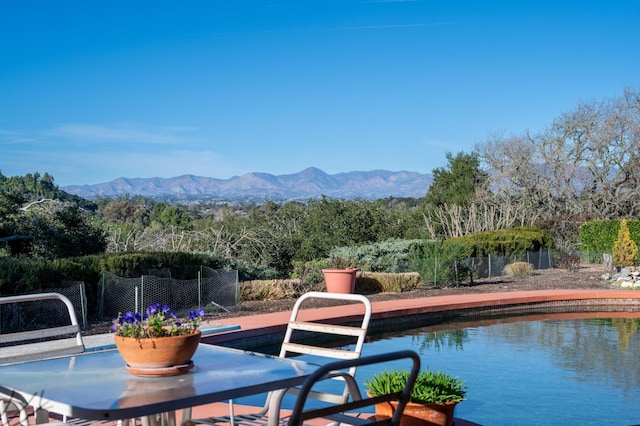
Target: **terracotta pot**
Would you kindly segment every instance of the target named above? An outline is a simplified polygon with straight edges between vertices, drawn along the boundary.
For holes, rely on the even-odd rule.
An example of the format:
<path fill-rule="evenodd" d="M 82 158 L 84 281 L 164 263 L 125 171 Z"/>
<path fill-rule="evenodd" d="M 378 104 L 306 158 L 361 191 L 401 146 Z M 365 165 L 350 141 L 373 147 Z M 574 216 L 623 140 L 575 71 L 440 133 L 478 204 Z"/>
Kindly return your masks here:
<path fill-rule="evenodd" d="M 350 294 L 355 292 L 355 285 L 357 268 L 349 268 L 347 269 L 321 269 L 324 275 L 327 288 L 327 291 L 333 293 Z"/>
<path fill-rule="evenodd" d="M 158 369 L 158 374 L 151 375 L 163 375 L 160 370 L 165 369 L 169 375 L 173 368 L 173 374 L 180 374 L 180 366 L 184 370 L 191 364 L 190 361 L 198 346 L 201 336 L 199 329 L 196 333 L 187 334 L 178 336 L 172 336 L 156 338 L 134 338 L 115 335 L 115 344 L 121 355 L 127 364 L 128 369 L 153 372 L 154 369 Z"/>
<path fill-rule="evenodd" d="M 453 403 L 437 404 L 430 404 L 408 403 L 404 411 L 400 422 L 400 426 L 450 426 L 454 425 L 454 412 L 457 402 Z M 391 417 L 397 405 L 394 401 L 376 405 L 376 415 Z"/>

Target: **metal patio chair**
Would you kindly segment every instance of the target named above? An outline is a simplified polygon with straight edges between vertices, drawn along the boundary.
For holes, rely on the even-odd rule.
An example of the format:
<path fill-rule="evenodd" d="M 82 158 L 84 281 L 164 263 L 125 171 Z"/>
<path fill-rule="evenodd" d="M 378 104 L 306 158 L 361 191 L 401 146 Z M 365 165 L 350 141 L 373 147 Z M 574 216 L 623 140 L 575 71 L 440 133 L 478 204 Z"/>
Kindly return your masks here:
<path fill-rule="evenodd" d="M 45 327 L 33 330 L 0 333 L 0 343 L 4 346 L 0 352 L 0 364 L 9 364 L 26 362 L 39 359 L 56 357 L 77 355 L 85 352 L 85 347 L 80 326 L 72 302 L 65 296 L 59 293 L 50 292 L 48 293 L 41 293 L 0 297 L 0 307 L 35 302 L 57 300 L 66 307 L 69 323 L 65 325 Z M 15 395 L 7 395 L 0 393 L 0 419 L 2 426 L 9 426 L 10 421 L 8 413 L 17 413 L 20 426 L 29 426 L 29 402 L 22 399 Z M 49 413 L 45 410 L 36 410 L 34 414 L 36 425 L 54 425 L 71 424 L 79 426 L 95 423 L 84 419 L 69 419 L 62 415 L 62 422 L 49 422 Z"/>
<path fill-rule="evenodd" d="M 321 360 L 351 360 L 359 358 L 363 347 L 371 315 L 372 309 L 369 299 L 362 295 L 318 292 L 308 292 L 300 297 L 294 305 L 279 354 L 280 357 L 305 354 L 317 357 Z M 256 426 L 261 424 L 273 426 L 287 422 L 280 418 L 280 408 L 283 397 L 287 394 L 294 394 L 298 393 L 298 388 L 289 388 L 269 393 L 261 410 L 252 414 L 234 414 L 233 401 L 229 401 L 229 415 L 199 419 L 190 419 L 190 410 L 185 410 L 183 417 L 183 426 L 210 425 L 221 423 L 228 423 L 232 425 L 247 425 Z M 335 325 L 320 321 L 300 320 L 301 308 L 304 303 L 313 299 L 332 300 L 338 302 L 356 302 L 364 313 L 356 315 L 355 325 Z M 328 392 L 312 392 L 309 397 L 336 404 L 345 402 L 349 395 L 349 387 L 345 384 L 342 388 L 342 392 L 336 394 Z M 357 364 L 349 367 L 348 372 L 351 376 L 355 375 Z M 340 339 L 341 347 L 335 348 L 336 339 Z M 334 377 L 333 380 L 339 380 L 344 382 L 344 377 Z"/>
<path fill-rule="evenodd" d="M 308 377 L 300 389 L 294 408 L 288 420 L 288 426 L 301 426 L 307 421 L 320 418 L 329 420 L 338 425 L 349 425 L 360 426 L 364 425 L 387 426 L 398 426 L 405 408 L 411 397 L 411 393 L 420 368 L 420 359 L 417 352 L 406 350 L 368 356 L 357 359 L 332 362 L 321 367 Z M 374 397 L 366 394 L 364 398 L 353 376 L 343 370 L 359 366 L 397 362 L 404 359 L 411 362 L 407 382 L 401 392 L 392 392 Z M 343 403 L 333 404 L 326 404 L 322 406 L 306 408 L 307 401 L 316 384 L 331 377 L 342 377 L 349 388 L 352 399 Z M 396 406 L 391 417 L 362 413 L 362 409 L 371 408 L 378 404 L 386 404 L 396 402 Z"/>
<path fill-rule="evenodd" d="M 28 361 L 38 359 L 84 353 L 85 349 L 80 328 L 72 302 L 64 295 L 57 293 L 40 293 L 32 294 L 0 297 L 0 307 L 7 305 L 37 302 L 47 300 L 58 300 L 66 306 L 70 324 L 27 331 L 0 333 L 0 344 L 4 345 L 0 358 L 0 364 L 8 364 Z M 27 412 L 28 402 L 21 400 L 13 395 L 6 395 L 0 394 L 0 408 L 2 412 L 0 419 L 3 425 L 8 425 L 7 412 L 17 411 L 19 415 L 19 421 L 22 426 L 28 426 Z M 46 413 L 36 413 L 36 423 L 47 423 Z"/>

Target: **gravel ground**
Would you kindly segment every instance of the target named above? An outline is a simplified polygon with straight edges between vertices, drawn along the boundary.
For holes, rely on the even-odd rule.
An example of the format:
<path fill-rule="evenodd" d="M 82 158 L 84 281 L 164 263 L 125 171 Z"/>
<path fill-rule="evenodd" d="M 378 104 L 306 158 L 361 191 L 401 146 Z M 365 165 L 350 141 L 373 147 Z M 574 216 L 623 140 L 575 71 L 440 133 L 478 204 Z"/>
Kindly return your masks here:
<path fill-rule="evenodd" d="M 603 265 L 596 265 L 584 264 L 576 271 L 569 271 L 560 269 L 546 270 L 536 270 L 532 276 L 526 277 L 499 277 L 477 281 L 472 284 L 465 284 L 443 288 L 439 288 L 428 286 L 412 291 L 399 293 L 384 293 L 368 294 L 371 301 L 379 301 L 449 295 L 514 291 L 521 291 L 547 289 L 578 289 L 601 288 L 617 288 L 616 286 L 602 279 L 604 272 Z M 286 310 L 290 310 L 296 300 L 276 300 L 277 301 L 254 302 L 243 302 L 237 306 L 232 308 L 231 312 L 218 315 L 226 317 L 249 315 Z"/>
<path fill-rule="evenodd" d="M 368 294 L 371 301 L 379 301 L 449 295 L 514 291 L 522 291 L 546 289 L 588 289 L 592 288 L 609 289 L 616 289 L 615 285 L 603 279 L 604 270 L 602 265 L 583 264 L 577 271 L 569 271 L 561 269 L 545 270 L 536 270 L 532 276 L 526 277 L 500 277 L 480 280 L 470 284 L 440 288 L 427 286 L 413 291 L 398 293 L 384 293 Z M 290 310 L 295 302 L 292 298 L 283 300 L 242 302 L 237 306 L 230 308 L 230 312 L 212 314 L 206 318 L 210 319 L 234 317 Z M 108 333 L 111 324 L 107 322 L 94 322 L 84 334 Z M 322 300 L 317 306 L 322 306 Z"/>

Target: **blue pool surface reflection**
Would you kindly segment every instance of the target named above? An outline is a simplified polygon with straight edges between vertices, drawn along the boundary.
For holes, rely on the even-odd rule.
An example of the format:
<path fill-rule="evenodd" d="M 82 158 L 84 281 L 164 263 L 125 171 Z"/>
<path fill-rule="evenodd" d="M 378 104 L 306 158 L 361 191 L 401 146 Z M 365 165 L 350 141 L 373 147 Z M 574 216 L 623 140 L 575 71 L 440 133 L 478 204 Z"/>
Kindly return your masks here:
<path fill-rule="evenodd" d="M 404 335 L 377 341 L 366 345 L 364 355 L 400 349 L 412 349 L 420 353 L 423 365 L 460 377 L 468 387 L 467 398 L 456 409 L 456 416 L 484 425 L 628 425 L 640 423 L 640 345 L 639 320 L 628 318 L 528 321 L 514 322 L 444 331 L 411 330 Z M 367 371 L 359 371 L 366 376 Z"/>
<path fill-rule="evenodd" d="M 414 329 L 379 338 L 365 345 L 363 355 L 367 355 L 411 348 L 420 354 L 423 366 L 457 376 L 464 380 L 467 387 L 467 399 L 457 406 L 455 416 L 486 426 L 498 425 L 640 425 L 640 320 L 631 318 L 592 318 L 566 320 L 506 321 L 489 325 L 468 324 L 463 327 L 454 324 L 448 329 L 442 326 Z M 361 367 L 356 375 L 360 384 L 375 372 Z M 262 404 L 254 399 L 244 399 L 241 403 Z M 285 405 L 292 405 L 292 398 Z"/>

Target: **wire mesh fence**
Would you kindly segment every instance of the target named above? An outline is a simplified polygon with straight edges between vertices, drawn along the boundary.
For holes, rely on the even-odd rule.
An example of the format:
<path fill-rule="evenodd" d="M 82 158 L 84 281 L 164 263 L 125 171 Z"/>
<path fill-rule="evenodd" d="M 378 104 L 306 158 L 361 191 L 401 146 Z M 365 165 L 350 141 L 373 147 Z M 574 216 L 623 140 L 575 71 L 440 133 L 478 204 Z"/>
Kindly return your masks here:
<path fill-rule="evenodd" d="M 554 263 L 553 252 L 548 249 L 542 249 L 535 251 L 529 251 L 517 255 L 509 256 L 501 256 L 491 255 L 484 257 L 475 257 L 466 259 L 464 263 L 469 269 L 474 279 L 488 278 L 502 276 L 505 266 L 511 263 L 518 262 L 525 262 L 533 265 L 534 269 L 552 269 Z"/>
<path fill-rule="evenodd" d="M 135 278 L 124 278 L 105 272 L 102 276 L 99 286 L 99 317 L 116 317 L 118 313 L 130 311 L 135 312 L 141 312 L 150 305 L 156 303 L 166 304 L 176 311 L 192 309 L 196 307 L 204 307 L 211 304 L 223 309 L 237 304 L 239 300 L 239 291 L 238 272 L 234 270 L 216 270 L 202 265 L 197 271 L 197 276 L 192 279 L 173 279 L 170 274 L 154 275 L 145 275 Z"/>
<path fill-rule="evenodd" d="M 62 301 L 55 299 L 49 299 L 27 303 L 21 303 L 0 305 L 0 333 L 34 330 L 50 327 L 69 325 L 69 314 Z M 76 316 L 82 328 L 87 328 L 88 324 L 87 315 L 87 299 L 85 289 L 85 283 L 81 281 L 69 281 L 61 283 L 59 287 L 36 290 L 32 293 L 48 293 L 53 292 L 63 294 L 71 301 L 75 309 Z"/>
<path fill-rule="evenodd" d="M 447 256 L 447 253 L 427 256 L 419 259 L 415 264 L 416 269 L 421 275 L 427 285 L 441 285 L 456 284 L 486 278 L 503 276 L 506 265 L 516 262 L 525 262 L 532 265 L 534 269 L 552 269 L 554 264 L 553 252 L 548 249 L 541 249 L 537 251 L 532 251 L 506 256 L 490 255 L 483 257 L 473 257 L 460 260 L 454 256 Z"/>

